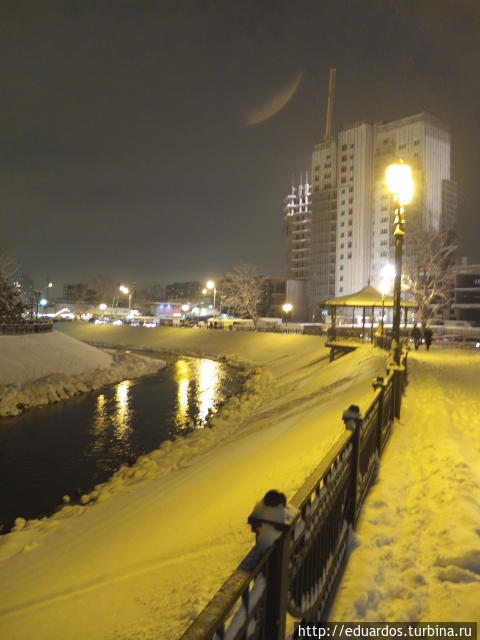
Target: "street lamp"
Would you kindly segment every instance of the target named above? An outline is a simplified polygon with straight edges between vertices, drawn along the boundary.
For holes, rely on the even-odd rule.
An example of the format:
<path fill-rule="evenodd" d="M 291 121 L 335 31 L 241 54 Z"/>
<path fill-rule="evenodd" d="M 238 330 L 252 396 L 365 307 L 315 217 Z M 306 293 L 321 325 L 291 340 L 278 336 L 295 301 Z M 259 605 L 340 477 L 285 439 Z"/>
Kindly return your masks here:
<path fill-rule="evenodd" d="M 284 305 L 283 303 L 282 309 L 285 315 L 285 328 L 287 331 L 288 327 L 288 314 L 292 311 L 293 307 L 294 306 L 290 303 L 285 303 Z"/>
<path fill-rule="evenodd" d="M 213 309 L 215 309 L 216 291 L 215 283 L 211 280 L 210 280 L 206 283 L 206 287 L 208 290 L 212 290 L 213 288 Z"/>
<path fill-rule="evenodd" d="M 401 295 L 401 285 L 403 250 L 403 244 L 405 233 L 404 227 L 405 223 L 405 208 L 411 202 L 414 192 L 414 184 L 412 174 L 412 168 L 408 165 L 400 161 L 390 165 L 386 168 L 386 182 L 395 204 L 394 220 L 395 228 L 394 232 L 395 242 L 395 267 L 394 290 L 394 307 L 393 328 L 392 333 L 393 337 L 394 359 L 396 364 L 400 364 L 400 356 L 401 352 L 400 343 Z"/>
<path fill-rule="evenodd" d="M 391 264 L 387 263 L 381 268 L 380 273 L 380 278 L 381 278 L 379 286 L 382 297 L 382 304 L 381 327 L 381 335 L 384 336 L 384 324 L 385 302 L 385 295 L 391 291 L 391 287 L 395 276 L 395 267 Z"/>
<path fill-rule="evenodd" d="M 104 317 L 105 311 L 107 308 L 107 304 L 103 303 L 101 303 L 100 305 L 99 303 L 99 308 L 102 312 L 102 320 Z"/>
<path fill-rule="evenodd" d="M 119 287 L 119 291 L 125 295 L 128 295 L 128 304 L 129 312 L 131 309 L 131 304 L 132 294 L 129 289 L 129 288 L 124 285 L 120 285 Z"/>

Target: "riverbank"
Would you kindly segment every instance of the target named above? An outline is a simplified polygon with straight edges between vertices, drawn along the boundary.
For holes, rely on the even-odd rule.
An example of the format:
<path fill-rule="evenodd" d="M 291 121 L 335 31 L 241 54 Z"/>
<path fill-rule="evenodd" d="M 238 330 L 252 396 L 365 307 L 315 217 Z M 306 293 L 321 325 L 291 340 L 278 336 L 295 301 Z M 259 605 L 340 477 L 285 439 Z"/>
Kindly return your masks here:
<path fill-rule="evenodd" d="M 235 402 L 233 398 L 214 419 L 213 428 L 200 430 L 187 437 L 168 443 L 139 460 L 138 464 L 119 473 L 94 496 L 90 505 L 69 506 L 48 519 L 28 523 L 0 540 L 0 561 L 4 586 L 0 609 L 0 628 L 9 640 L 18 640 L 28 637 L 47 640 L 175 640 L 208 601 L 252 545 L 253 538 L 245 519 L 253 506 L 267 489 L 278 488 L 291 497 L 343 430 L 342 411 L 352 402 L 364 405 L 371 400 L 371 379 L 384 370 L 385 354 L 366 346 L 329 365 L 323 339 L 315 336 L 266 334 L 166 328 L 156 329 L 86 325 L 64 325 L 69 334 L 91 342 L 205 356 L 241 363 L 257 374 L 250 378 L 252 387 Z"/>
<path fill-rule="evenodd" d="M 49 333 L 12 336 L 0 336 L 0 417 L 17 415 L 28 408 L 58 402 L 78 394 L 87 392 L 109 384 L 113 384 L 127 378 L 133 378 L 155 373 L 165 365 L 160 361 L 154 361 L 131 354 L 119 353 L 114 355 L 89 345 L 75 338 L 58 331 Z"/>

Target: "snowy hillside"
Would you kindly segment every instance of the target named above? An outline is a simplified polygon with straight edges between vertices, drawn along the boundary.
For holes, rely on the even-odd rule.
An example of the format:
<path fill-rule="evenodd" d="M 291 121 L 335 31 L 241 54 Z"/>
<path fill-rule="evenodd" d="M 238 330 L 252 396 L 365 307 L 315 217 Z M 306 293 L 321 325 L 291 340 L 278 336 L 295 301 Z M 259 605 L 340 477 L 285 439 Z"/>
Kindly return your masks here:
<path fill-rule="evenodd" d="M 161 361 L 152 361 L 132 355 L 112 355 L 59 332 L 54 331 L 49 333 L 13 336 L 0 336 L 0 416 L 16 415 L 28 407 L 38 406 L 66 399 L 74 395 L 125 379 L 153 373 L 164 365 Z"/>
<path fill-rule="evenodd" d="M 0 564 L 2 576 L 0 603 L 0 628 L 9 640 L 32 638 L 39 640 L 174 640 L 195 617 L 249 549 L 254 540 L 245 518 L 266 490 L 275 487 L 292 496 L 342 430 L 341 413 L 350 402 L 367 403 L 371 395 L 370 380 L 384 369 L 385 354 L 365 347 L 329 365 L 322 339 L 314 336 L 239 333 L 189 329 L 157 329 L 69 325 L 68 331 L 85 339 L 216 356 L 226 355 L 239 361 L 249 361 L 256 370 L 245 398 L 234 400 L 215 419 L 214 427 L 165 445 L 141 459 L 135 467 L 121 470 L 109 484 L 94 492 L 92 505 L 68 506 L 50 518 L 37 522 L 18 522 L 17 530 L 0 539 Z"/>

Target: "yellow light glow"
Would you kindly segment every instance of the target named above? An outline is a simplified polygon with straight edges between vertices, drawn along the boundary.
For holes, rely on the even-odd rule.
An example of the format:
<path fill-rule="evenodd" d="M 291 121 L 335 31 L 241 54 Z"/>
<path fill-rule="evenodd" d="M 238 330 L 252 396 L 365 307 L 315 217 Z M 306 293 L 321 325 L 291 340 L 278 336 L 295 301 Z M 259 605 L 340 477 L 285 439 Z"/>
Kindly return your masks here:
<path fill-rule="evenodd" d="M 211 289 L 210 290 L 215 288 L 215 283 L 213 281 L 209 280 L 206 284 L 207 289 Z"/>
<path fill-rule="evenodd" d="M 181 311 L 188 312 L 190 310 L 190 306 L 187 304 L 183 304 L 181 308 L 183 310 Z"/>
<path fill-rule="evenodd" d="M 122 284 L 119 288 L 119 291 L 124 294 L 127 295 L 129 294 L 129 288 L 123 285 Z"/>
<path fill-rule="evenodd" d="M 177 384 L 177 393 L 176 422 L 177 426 L 181 428 L 185 427 L 189 420 L 189 401 L 188 401 L 190 381 L 190 370 L 189 363 L 184 360 L 177 360 L 175 367 L 175 376 Z"/>
<path fill-rule="evenodd" d="M 202 294 L 205 295 L 207 294 L 207 289 L 205 288 L 202 289 Z"/>
<path fill-rule="evenodd" d="M 216 361 L 204 359 L 200 361 L 197 373 L 198 381 L 198 396 L 199 418 L 202 424 L 205 423 L 209 410 L 213 405 L 218 393 L 218 389 L 220 377 L 220 366 Z"/>
<path fill-rule="evenodd" d="M 107 307 L 107 304 L 103 303 L 99 304 L 99 309 L 103 311 L 105 311 Z"/>
<path fill-rule="evenodd" d="M 389 191 L 395 196 L 400 205 L 406 205 L 410 203 L 414 194 L 414 183 L 412 175 L 412 170 L 409 165 L 401 163 L 395 163 L 388 166 L 385 173 L 386 175 L 386 180 Z"/>
<path fill-rule="evenodd" d="M 119 439 L 124 439 L 130 430 L 131 411 L 129 404 L 129 388 L 131 385 L 131 380 L 125 380 L 118 384 L 115 389 L 116 411 L 115 420 L 114 418 L 116 434 Z"/>
<path fill-rule="evenodd" d="M 285 303 L 282 307 L 283 311 L 286 313 L 288 313 L 293 309 L 293 305 L 290 303 Z"/>

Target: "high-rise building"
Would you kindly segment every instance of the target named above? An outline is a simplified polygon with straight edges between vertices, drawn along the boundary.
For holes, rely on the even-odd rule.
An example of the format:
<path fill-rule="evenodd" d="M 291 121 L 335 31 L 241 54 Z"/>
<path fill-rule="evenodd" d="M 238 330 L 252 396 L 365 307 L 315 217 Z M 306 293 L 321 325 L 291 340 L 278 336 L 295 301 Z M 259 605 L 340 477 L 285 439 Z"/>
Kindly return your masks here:
<path fill-rule="evenodd" d="M 412 166 L 415 183 L 415 196 L 407 211 L 406 220 L 405 262 L 407 269 L 409 263 L 421 249 L 417 241 L 421 231 L 454 229 L 457 209 L 457 186 L 451 175 L 451 137 L 447 126 L 430 113 L 420 113 L 400 120 L 372 124 L 361 122 L 342 127 L 336 137 L 330 135 L 312 150 L 312 185 L 302 185 L 303 192 L 311 192 L 311 210 L 304 240 L 308 251 L 308 260 L 300 261 L 297 256 L 303 255 L 296 247 L 299 222 L 299 198 L 294 190 L 287 198 L 285 211 L 288 251 L 287 275 L 293 288 L 295 279 L 301 278 L 306 295 L 304 319 L 318 318 L 322 302 L 328 298 L 356 292 L 369 283 L 378 287 L 383 266 L 394 260 L 393 211 L 391 197 L 385 183 L 385 169 L 392 162 L 401 158 Z M 302 271 L 298 268 L 300 264 L 308 265 Z"/>
<path fill-rule="evenodd" d="M 305 183 L 301 177 L 298 187 L 294 187 L 293 182 L 290 194 L 285 198 L 284 211 L 285 229 L 287 237 L 287 276 L 286 299 L 293 304 L 292 319 L 303 319 L 308 312 L 307 306 L 309 295 L 308 286 L 310 281 L 311 265 L 310 245 L 311 241 L 311 186 L 308 182 L 308 173 L 307 171 Z"/>

